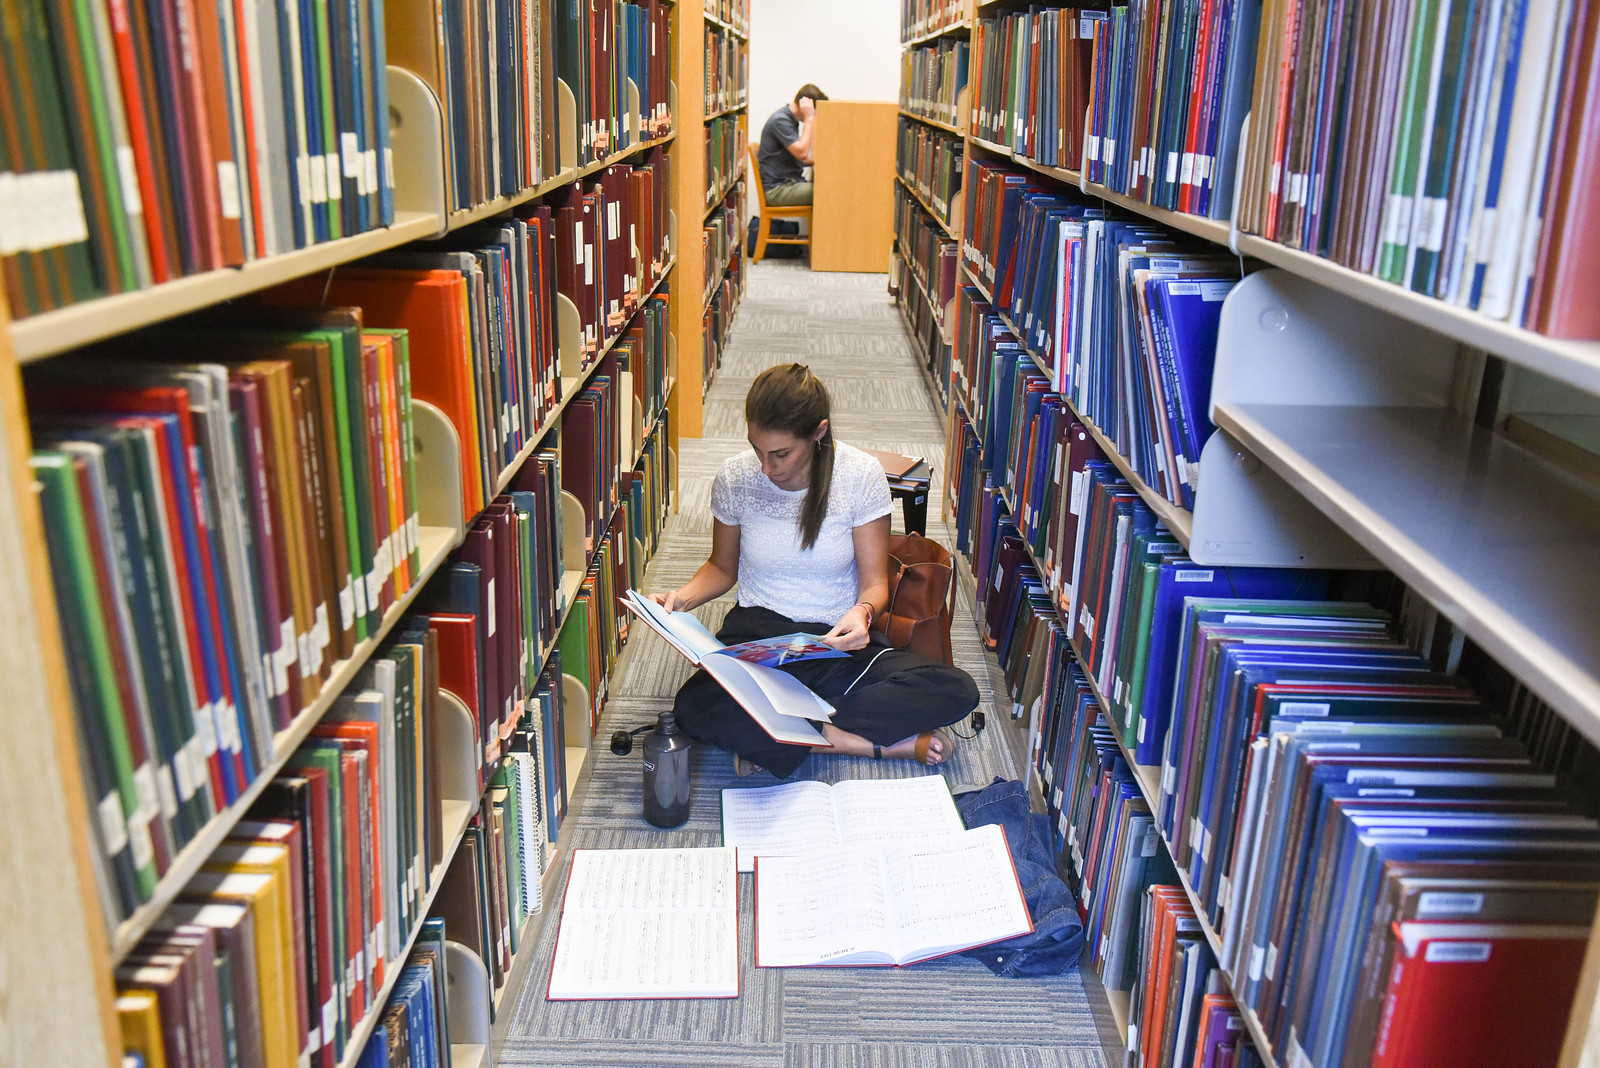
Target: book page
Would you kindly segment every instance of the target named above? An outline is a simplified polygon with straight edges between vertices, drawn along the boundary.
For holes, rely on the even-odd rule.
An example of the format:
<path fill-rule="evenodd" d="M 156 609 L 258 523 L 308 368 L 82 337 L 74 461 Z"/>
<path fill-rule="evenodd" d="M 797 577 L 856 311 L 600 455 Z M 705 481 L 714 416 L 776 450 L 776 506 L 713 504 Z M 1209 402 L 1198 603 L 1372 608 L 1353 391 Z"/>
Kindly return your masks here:
<path fill-rule="evenodd" d="M 715 669 L 701 662 L 721 682 L 724 678 L 723 667 L 730 665 L 748 675 L 762 691 L 771 705 L 778 713 L 808 720 L 815 719 L 831 720 L 835 710 L 833 706 L 793 676 L 773 668 L 735 656 L 719 657 L 710 661 Z"/>
<path fill-rule="evenodd" d="M 990 823 L 955 836 L 912 842 L 894 842 L 883 845 L 885 877 L 893 912 L 898 961 L 905 963 L 1007 938 L 1033 930 L 1002 828 Z"/>
<path fill-rule="evenodd" d="M 802 781 L 763 788 L 731 788 L 722 790 L 722 815 L 724 846 L 737 847 L 739 872 L 753 871 L 756 856 L 782 856 L 834 851 L 843 845 L 835 816 L 833 789 L 826 784 L 814 781 Z"/>
<path fill-rule="evenodd" d="M 721 642 L 692 614 L 685 612 L 668 612 L 648 597 L 636 590 L 630 590 L 620 598 L 624 606 L 636 614 L 693 663 L 699 665 L 704 656 L 723 647 Z"/>
<path fill-rule="evenodd" d="M 843 844 L 860 844 L 890 840 L 912 839 L 963 833 L 965 827 L 956 808 L 946 778 L 938 774 L 899 779 L 868 779 L 842 781 L 832 788 Z"/>
<path fill-rule="evenodd" d="M 803 745 L 827 745 L 826 739 L 809 721 L 809 717 L 826 718 L 833 711 L 799 682 L 786 674 L 746 663 L 733 658 L 708 656 L 701 664 L 773 739 L 781 742 Z M 768 692 L 754 677 L 757 671 L 766 671 L 789 684 L 790 690 L 781 704 L 775 704 Z"/>
<path fill-rule="evenodd" d="M 732 848 L 694 849 L 576 850 L 573 854 L 547 996 L 552 999 L 738 996 L 737 877 Z"/>
<path fill-rule="evenodd" d="M 858 849 L 801 856 L 762 858 L 756 866 L 755 914 L 756 962 L 760 968 L 832 964 L 890 963 L 889 913 L 880 859 L 871 853 Z"/>
<path fill-rule="evenodd" d="M 672 912 L 584 912 L 562 915 L 547 997 L 552 1000 L 704 997 L 734 997 L 738 995 L 738 940 L 736 910 Z"/>

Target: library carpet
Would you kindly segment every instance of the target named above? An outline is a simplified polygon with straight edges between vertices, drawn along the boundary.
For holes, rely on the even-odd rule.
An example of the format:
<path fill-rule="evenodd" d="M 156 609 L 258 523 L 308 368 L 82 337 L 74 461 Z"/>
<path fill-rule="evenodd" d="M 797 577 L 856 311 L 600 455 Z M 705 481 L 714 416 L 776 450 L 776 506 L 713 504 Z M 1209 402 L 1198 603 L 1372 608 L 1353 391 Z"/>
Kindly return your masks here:
<path fill-rule="evenodd" d="M 741 995 L 734 1000 L 548 1002 L 545 996 L 570 848 L 720 846 L 720 790 L 737 782 L 728 753 L 696 747 L 693 798 L 689 823 L 669 832 L 652 828 L 640 818 L 641 770 L 637 750 L 628 758 L 610 754 L 605 742 L 612 730 L 649 723 L 668 708 L 690 665 L 654 634 L 638 626 L 611 680 L 610 701 L 563 827 L 563 869 L 554 873 L 495 1028 L 503 1037 L 502 1066 L 727 1066 L 727 1068 L 1102 1068 L 1101 1040 L 1111 1026 L 1101 997 L 1076 973 L 1043 979 L 996 978 L 979 962 L 957 956 L 906 968 L 759 969 L 754 966 L 750 876 L 741 876 Z M 937 471 L 928 534 L 951 545 L 950 533 L 940 521 L 937 475 L 942 474 L 944 420 L 917 365 L 917 354 L 886 294 L 884 276 L 812 273 L 801 264 L 753 264 L 748 289 L 706 404 L 703 438 L 683 441 L 680 456 L 680 500 L 648 575 L 648 589 L 672 588 L 687 580 L 709 552 L 711 480 L 722 458 L 744 447 L 743 395 L 760 369 L 781 362 L 807 362 L 830 387 L 839 440 L 929 458 Z M 1018 732 L 1002 719 L 989 681 L 989 662 L 972 626 L 970 588 L 961 588 L 953 633 L 955 660 L 977 679 L 990 726 L 976 740 L 958 740 L 954 756 L 938 773 L 911 762 L 812 755 L 796 774 L 823 780 L 944 773 L 959 791 L 993 779 L 1020 777 Z M 698 613 L 714 631 L 732 596 L 702 607 Z M 771 785 L 771 776 L 756 775 L 738 785 Z"/>

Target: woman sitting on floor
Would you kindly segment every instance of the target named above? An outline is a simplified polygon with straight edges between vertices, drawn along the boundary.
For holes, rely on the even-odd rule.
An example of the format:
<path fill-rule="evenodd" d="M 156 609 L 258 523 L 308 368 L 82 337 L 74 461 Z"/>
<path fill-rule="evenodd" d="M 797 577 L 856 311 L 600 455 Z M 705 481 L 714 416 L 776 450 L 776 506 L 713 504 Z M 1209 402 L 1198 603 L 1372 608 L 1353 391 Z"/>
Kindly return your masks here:
<path fill-rule="evenodd" d="M 964 671 L 908 650 L 894 649 L 869 625 L 887 601 L 890 494 L 879 462 L 861 450 L 834 441 L 829 421 L 830 403 L 826 388 L 804 365 L 792 364 L 767 369 L 756 378 L 746 398 L 747 435 L 753 449 L 724 460 L 712 485 L 711 508 L 714 519 L 711 556 L 684 586 L 652 598 L 669 610 L 688 611 L 739 586 L 738 604 L 728 613 L 717 637 L 727 645 L 800 631 L 820 635 L 823 642 L 852 656 L 799 662 L 783 668 L 835 707 L 834 719 L 820 728 L 828 744 L 815 750 L 858 756 L 907 758 L 935 766 L 950 758 L 954 741 L 940 728 L 962 720 L 978 704 L 977 686 Z M 674 705 L 678 721 L 694 739 L 733 751 L 738 774 L 764 769 L 783 779 L 794 773 L 811 749 L 775 741 L 703 670 L 680 688 Z"/>

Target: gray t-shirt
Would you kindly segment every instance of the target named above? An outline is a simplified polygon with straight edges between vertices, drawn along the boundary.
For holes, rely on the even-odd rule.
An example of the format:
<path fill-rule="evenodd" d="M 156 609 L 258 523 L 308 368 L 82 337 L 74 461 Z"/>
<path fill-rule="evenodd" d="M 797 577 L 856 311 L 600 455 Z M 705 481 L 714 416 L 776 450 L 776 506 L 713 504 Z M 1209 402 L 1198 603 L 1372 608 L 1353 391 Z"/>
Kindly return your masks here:
<path fill-rule="evenodd" d="M 791 113 L 789 105 L 785 103 L 766 120 L 761 133 L 758 156 L 763 186 L 768 189 L 803 179 L 803 166 L 787 148 L 800 137 L 800 121 Z"/>

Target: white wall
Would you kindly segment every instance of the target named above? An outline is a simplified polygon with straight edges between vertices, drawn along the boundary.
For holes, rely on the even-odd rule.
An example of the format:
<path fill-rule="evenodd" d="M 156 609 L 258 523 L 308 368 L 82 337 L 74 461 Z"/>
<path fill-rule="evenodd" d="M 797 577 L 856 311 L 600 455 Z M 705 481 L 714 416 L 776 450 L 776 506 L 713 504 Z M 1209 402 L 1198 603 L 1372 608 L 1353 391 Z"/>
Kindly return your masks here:
<path fill-rule="evenodd" d="M 757 141 L 765 119 L 803 84 L 814 83 L 833 100 L 895 101 L 899 98 L 899 0 L 752 0 L 750 19 L 750 138 Z"/>

